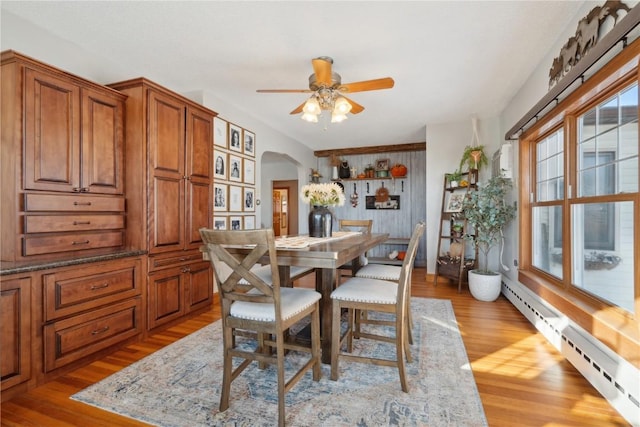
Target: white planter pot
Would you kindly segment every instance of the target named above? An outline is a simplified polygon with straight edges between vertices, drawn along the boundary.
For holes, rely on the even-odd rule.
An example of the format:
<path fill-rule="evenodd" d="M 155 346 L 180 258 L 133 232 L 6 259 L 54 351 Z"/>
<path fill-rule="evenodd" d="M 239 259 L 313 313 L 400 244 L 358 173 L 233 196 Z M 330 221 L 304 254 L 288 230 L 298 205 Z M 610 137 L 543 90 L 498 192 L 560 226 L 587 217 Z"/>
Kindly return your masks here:
<path fill-rule="evenodd" d="M 477 272 L 479 270 L 471 270 L 468 272 L 469 286 L 470 292 L 473 297 L 481 301 L 485 301 L 489 302 L 494 301 L 498 298 L 501 292 L 502 275 L 500 273 L 486 274 L 481 274 Z"/>

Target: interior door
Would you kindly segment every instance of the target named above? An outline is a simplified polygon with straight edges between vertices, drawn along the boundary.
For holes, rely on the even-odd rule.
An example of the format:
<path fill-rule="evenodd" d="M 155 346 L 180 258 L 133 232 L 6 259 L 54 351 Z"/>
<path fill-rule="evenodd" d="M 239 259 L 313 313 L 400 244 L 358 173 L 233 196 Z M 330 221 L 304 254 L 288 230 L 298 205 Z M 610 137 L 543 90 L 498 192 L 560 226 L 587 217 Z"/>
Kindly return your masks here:
<path fill-rule="evenodd" d="M 288 235 L 289 223 L 289 211 L 288 213 L 289 194 L 288 189 L 273 189 L 273 228 L 275 236 L 284 236 Z"/>

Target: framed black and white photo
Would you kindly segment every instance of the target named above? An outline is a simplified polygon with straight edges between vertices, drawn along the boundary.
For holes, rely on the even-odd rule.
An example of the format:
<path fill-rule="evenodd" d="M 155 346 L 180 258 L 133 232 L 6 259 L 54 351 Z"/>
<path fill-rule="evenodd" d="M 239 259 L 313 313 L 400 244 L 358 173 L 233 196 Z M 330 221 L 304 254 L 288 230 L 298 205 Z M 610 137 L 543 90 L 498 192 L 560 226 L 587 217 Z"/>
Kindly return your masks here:
<path fill-rule="evenodd" d="M 244 183 L 251 184 L 255 184 L 255 161 L 250 159 L 245 158 L 243 162 L 244 168 L 242 169 L 244 169 L 243 173 Z"/>
<path fill-rule="evenodd" d="M 238 186 L 230 185 L 229 188 L 229 211 L 241 212 L 243 204 L 242 193 L 242 188 Z"/>
<path fill-rule="evenodd" d="M 244 229 L 246 230 L 250 230 L 255 229 L 255 216 L 251 215 L 249 216 L 245 216 L 244 219 Z"/>
<path fill-rule="evenodd" d="M 233 230 L 241 230 L 242 228 L 242 217 L 240 216 L 231 216 L 230 219 L 230 229 Z"/>
<path fill-rule="evenodd" d="M 255 134 L 252 132 L 245 130 L 244 131 L 244 154 L 252 156 L 255 156 Z"/>
<path fill-rule="evenodd" d="M 461 212 L 462 208 L 462 204 L 464 200 L 466 192 L 454 192 L 449 194 L 445 208 L 445 212 Z"/>
<path fill-rule="evenodd" d="M 242 158 L 231 154 L 230 153 L 229 158 L 228 167 L 229 165 L 228 180 L 231 181 L 238 182 L 242 182 Z"/>
<path fill-rule="evenodd" d="M 244 204 L 244 211 L 248 211 L 252 212 L 255 211 L 255 189 L 252 187 L 244 187 L 244 192 L 243 196 Z"/>
<path fill-rule="evenodd" d="M 222 184 L 214 183 L 214 211 L 227 211 L 227 199 L 228 195 L 227 193 L 228 187 L 226 184 Z"/>
<path fill-rule="evenodd" d="M 221 146 L 219 147 L 227 148 L 227 131 L 228 123 L 224 120 L 215 116 L 214 121 L 214 145 Z"/>
<path fill-rule="evenodd" d="M 214 157 L 213 155 L 214 163 L 214 177 L 219 179 L 226 180 L 227 178 L 227 153 L 218 150 L 214 150 Z"/>
<path fill-rule="evenodd" d="M 227 217 L 225 216 L 214 216 L 213 221 L 213 228 L 216 230 L 227 230 Z"/>
<path fill-rule="evenodd" d="M 229 146 L 228 146 L 230 150 L 238 152 L 242 152 L 241 138 L 242 136 L 242 128 L 233 124 L 229 123 L 229 129 L 228 127 L 229 137 Z"/>

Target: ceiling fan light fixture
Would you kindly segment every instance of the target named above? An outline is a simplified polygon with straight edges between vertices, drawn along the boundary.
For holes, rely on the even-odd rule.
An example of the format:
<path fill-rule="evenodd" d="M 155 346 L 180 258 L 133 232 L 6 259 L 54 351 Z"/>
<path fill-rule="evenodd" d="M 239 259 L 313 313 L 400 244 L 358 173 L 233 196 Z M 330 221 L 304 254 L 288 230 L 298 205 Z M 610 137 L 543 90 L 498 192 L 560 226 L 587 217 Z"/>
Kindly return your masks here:
<path fill-rule="evenodd" d="M 332 112 L 331 123 L 339 123 L 344 121 L 347 120 L 348 116 L 345 114 L 337 113 L 334 109 L 334 112 Z"/>
<path fill-rule="evenodd" d="M 306 102 L 303 108 L 303 112 L 306 114 L 317 115 L 321 113 L 321 108 L 319 103 L 315 96 L 311 96 Z"/>
<path fill-rule="evenodd" d="M 333 110 L 334 114 L 345 115 L 351 111 L 352 107 L 350 103 L 342 96 L 338 96 L 336 100 L 335 101 L 334 109 Z"/>
<path fill-rule="evenodd" d="M 311 123 L 317 123 L 318 121 L 318 115 L 306 112 L 302 114 L 301 119 Z"/>

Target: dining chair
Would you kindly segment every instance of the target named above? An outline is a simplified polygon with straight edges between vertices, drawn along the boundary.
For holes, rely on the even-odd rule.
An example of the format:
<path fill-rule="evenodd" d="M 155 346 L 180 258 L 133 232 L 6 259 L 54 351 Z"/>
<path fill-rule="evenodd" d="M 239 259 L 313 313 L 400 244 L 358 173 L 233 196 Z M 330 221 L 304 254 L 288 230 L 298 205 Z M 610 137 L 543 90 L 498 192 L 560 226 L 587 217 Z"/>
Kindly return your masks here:
<path fill-rule="evenodd" d="M 338 222 L 339 231 L 355 231 L 363 233 L 370 234 L 372 229 L 373 220 L 341 219 Z M 355 274 L 353 262 L 350 261 L 337 268 L 338 273 L 336 276 L 336 286 L 340 285 L 342 277 L 351 277 Z M 347 275 L 341 273 L 341 270 L 345 270 L 346 268 L 352 272 Z M 362 255 L 366 260 L 366 253 Z M 364 262 L 360 262 L 360 266 L 364 264 Z"/>
<path fill-rule="evenodd" d="M 380 264 L 369 264 L 360 268 L 356 273 L 356 277 L 368 279 L 389 280 L 387 281 L 399 282 L 402 268 L 401 266 Z M 409 343 L 413 345 L 413 321 L 410 304 L 407 304 L 408 320 L 408 335 Z M 362 317 L 363 321 L 361 322 L 361 318 L 356 317 L 356 336 L 359 327 L 358 323 L 368 323 L 366 313 Z M 409 284 L 409 295 L 411 295 L 411 284 L 413 267 L 412 265 L 408 282 Z"/>
<path fill-rule="evenodd" d="M 420 221 L 414 228 L 401 269 L 400 277 L 397 283 L 393 281 L 355 277 L 347 280 L 331 293 L 332 307 L 331 358 L 331 380 L 338 380 L 339 363 L 340 359 L 356 362 L 387 366 L 394 366 L 398 368 L 402 390 L 407 393 L 409 389 L 406 378 L 405 367 L 405 361 L 412 362 L 408 339 L 408 311 L 411 271 L 416 255 L 420 238 L 424 231 L 425 223 Z M 393 322 L 394 330 L 394 336 L 368 330 L 359 332 L 359 338 L 378 340 L 395 344 L 397 358 L 393 359 L 362 354 L 358 355 L 353 354 L 354 320 L 356 311 L 380 312 L 396 314 Z M 346 332 L 341 336 L 341 315 L 343 308 L 347 310 L 348 316 Z M 346 352 L 342 352 L 342 347 L 346 340 Z M 374 319 L 369 319 L 368 323 L 376 323 Z"/>
<path fill-rule="evenodd" d="M 267 363 L 277 365 L 278 426 L 285 426 L 285 394 L 312 368 L 313 381 L 319 381 L 321 376 L 319 302 L 321 294 L 312 289 L 281 287 L 273 229 L 234 231 L 203 229 L 200 232 L 214 270 L 214 279 L 220 294 L 223 346 L 223 377 L 220 400 L 220 411 L 228 410 L 231 384 L 254 360 L 262 370 Z M 311 319 L 311 346 L 286 341 L 285 337 L 287 329 L 307 316 Z M 290 350 L 310 352 L 310 359 L 292 375 L 285 377 L 285 352 Z M 249 330 L 256 339 L 254 349 L 239 347 L 236 343 L 235 334 L 245 336 Z M 271 276 L 263 278 L 252 270 L 264 257 L 268 257 Z M 233 358 L 245 359 L 234 368 Z"/>

